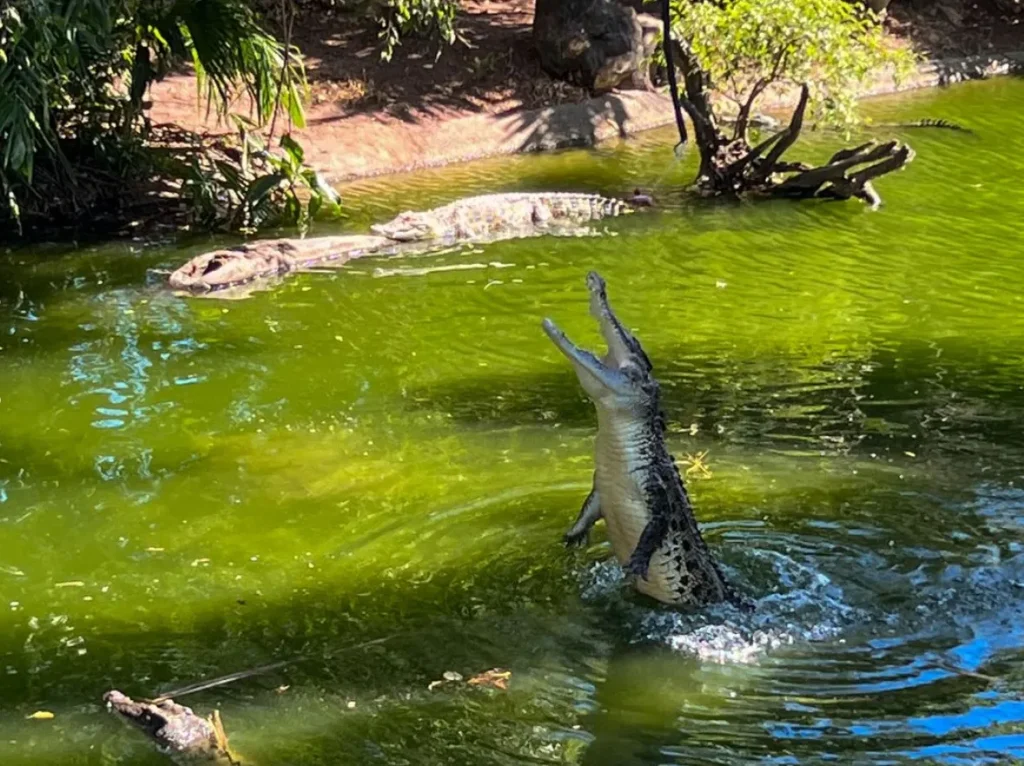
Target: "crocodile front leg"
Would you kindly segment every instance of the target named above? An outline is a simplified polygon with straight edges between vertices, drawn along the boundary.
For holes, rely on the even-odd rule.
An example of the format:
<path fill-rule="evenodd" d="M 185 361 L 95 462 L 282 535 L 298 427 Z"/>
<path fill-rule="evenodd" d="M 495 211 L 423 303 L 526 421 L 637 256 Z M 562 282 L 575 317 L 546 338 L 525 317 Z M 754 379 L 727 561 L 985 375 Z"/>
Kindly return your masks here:
<path fill-rule="evenodd" d="M 634 574 L 646 580 L 651 559 L 654 554 L 664 543 L 669 531 L 669 525 L 667 517 L 663 515 L 655 515 L 646 525 L 629 560 L 623 569 L 628 574 Z"/>
<path fill-rule="evenodd" d="M 591 528 L 602 516 L 597 488 L 593 487 L 585 500 L 577 517 L 569 531 L 564 535 L 564 542 L 567 547 L 584 545 L 588 539 Z"/>

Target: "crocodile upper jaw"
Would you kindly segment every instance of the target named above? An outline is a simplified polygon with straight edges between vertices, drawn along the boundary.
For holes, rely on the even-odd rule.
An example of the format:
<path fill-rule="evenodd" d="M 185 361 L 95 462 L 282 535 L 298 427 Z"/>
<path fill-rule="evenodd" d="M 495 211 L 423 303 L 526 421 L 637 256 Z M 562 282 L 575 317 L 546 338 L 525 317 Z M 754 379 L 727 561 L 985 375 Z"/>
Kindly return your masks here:
<path fill-rule="evenodd" d="M 582 380 L 589 379 L 584 385 L 589 394 L 594 389 L 602 387 L 612 393 L 625 392 L 628 384 L 624 375 L 617 369 L 605 364 L 593 353 L 575 345 L 551 319 L 545 318 L 542 324 L 544 331 L 560 351 L 567 357 Z"/>

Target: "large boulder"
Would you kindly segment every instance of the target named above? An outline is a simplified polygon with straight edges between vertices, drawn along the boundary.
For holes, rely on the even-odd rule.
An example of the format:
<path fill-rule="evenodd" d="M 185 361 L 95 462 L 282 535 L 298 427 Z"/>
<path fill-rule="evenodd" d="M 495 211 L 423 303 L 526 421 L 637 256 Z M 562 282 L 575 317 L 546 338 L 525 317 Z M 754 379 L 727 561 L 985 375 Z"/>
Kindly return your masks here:
<path fill-rule="evenodd" d="M 633 8 L 612 0 L 537 0 L 533 28 L 534 41 L 543 69 L 553 76 L 586 87 L 594 93 L 606 92 L 614 88 L 632 88 L 647 89 L 651 87 L 650 75 L 651 57 L 654 52 L 661 29 L 661 20 L 647 14 L 638 14 Z"/>

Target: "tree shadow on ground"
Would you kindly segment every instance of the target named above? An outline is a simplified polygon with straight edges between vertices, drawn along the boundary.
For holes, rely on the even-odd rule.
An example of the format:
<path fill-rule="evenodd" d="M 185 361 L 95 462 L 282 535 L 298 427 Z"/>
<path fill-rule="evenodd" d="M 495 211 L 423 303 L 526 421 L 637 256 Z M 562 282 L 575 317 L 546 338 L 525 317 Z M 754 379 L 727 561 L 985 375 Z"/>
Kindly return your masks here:
<path fill-rule="evenodd" d="M 377 28 L 361 12 L 341 10 L 333 13 L 307 11 L 298 17 L 294 39 L 308 60 L 314 107 L 329 104 L 337 109 L 336 117 L 320 118 L 320 122 L 371 112 L 406 121 L 415 121 L 424 114 L 442 114 L 447 111 L 498 111 L 513 103 L 529 108 L 581 101 L 587 95 L 584 89 L 550 79 L 541 69 L 533 49 L 532 32 L 533 3 L 528 0 L 505 0 L 493 4 L 473 1 L 463 3 L 457 24 L 466 44 L 459 42 L 438 52 L 437 44 L 410 36 L 396 50 L 392 62 L 381 61 Z"/>
<path fill-rule="evenodd" d="M 381 61 L 378 29 L 361 9 L 300 9 L 293 39 L 307 58 L 314 106 L 331 105 L 338 111 L 332 116 L 315 117 L 311 122 L 336 120 L 357 114 L 373 113 L 414 123 L 424 115 L 442 115 L 453 110 L 507 114 L 512 110 L 538 110 L 565 103 L 583 107 L 589 96 L 585 89 L 554 80 L 540 68 L 532 41 L 533 2 L 529 0 L 501 0 L 497 2 L 466 1 L 461 3 L 457 25 L 468 44 L 458 43 L 439 51 L 437 44 L 410 36 L 397 48 L 392 62 Z M 891 4 L 886 24 L 896 36 L 909 38 L 915 47 L 933 58 L 980 54 L 1024 46 L 1024 11 L 1000 0 L 984 0 L 972 4 L 897 2 Z M 612 96 L 607 103 L 590 106 L 592 119 L 621 120 L 620 106 Z M 639 11 L 656 12 L 656 2 L 639 0 L 629 3 Z M 534 117 L 538 123 L 534 145 L 538 143 L 548 116 L 542 112 Z M 557 132 L 568 125 L 548 124 L 548 132 Z"/>

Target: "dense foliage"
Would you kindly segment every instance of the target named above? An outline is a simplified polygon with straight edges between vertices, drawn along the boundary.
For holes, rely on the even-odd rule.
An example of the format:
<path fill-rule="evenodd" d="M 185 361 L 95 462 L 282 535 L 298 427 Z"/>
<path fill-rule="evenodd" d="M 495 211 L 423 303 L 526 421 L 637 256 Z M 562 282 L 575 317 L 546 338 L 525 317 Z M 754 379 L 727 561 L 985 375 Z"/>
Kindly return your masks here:
<path fill-rule="evenodd" d="M 887 46 L 877 19 L 860 4 L 842 0 L 723 0 L 717 3 L 672 0 L 674 15 L 673 33 L 680 39 L 687 41 L 701 69 L 706 73 L 714 89 L 741 109 L 746 105 L 748 110 L 772 83 L 809 84 L 811 105 L 821 119 L 842 124 L 854 121 L 857 85 L 869 72 L 887 64 L 904 73 L 913 62 L 907 51 Z"/>
<path fill-rule="evenodd" d="M 307 232 L 315 215 L 323 208 L 338 212 L 340 197 L 319 172 L 305 165 L 303 148 L 287 133 L 280 138 L 280 152 L 268 151 L 254 123 L 234 114 L 234 120 L 238 129 L 237 136 L 229 142 L 207 147 L 205 151 L 196 153 L 180 174 L 183 178 L 182 196 L 188 202 L 189 222 L 206 229 L 222 229 L 252 232 L 262 227 L 280 225 L 296 226 L 302 235 Z"/>
<path fill-rule="evenodd" d="M 390 60 L 401 39 L 411 35 L 433 37 L 443 45 L 453 45 L 459 37 L 456 27 L 457 0 L 387 0 L 379 12 L 377 17 L 381 27 L 380 36 L 384 44 L 382 55 L 385 60 Z"/>
<path fill-rule="evenodd" d="M 143 113 L 143 99 L 150 84 L 181 63 L 192 62 L 208 105 L 225 112 L 231 98 L 241 89 L 250 99 L 256 121 L 265 124 L 280 106 L 296 124 L 302 124 L 300 93 L 304 78 L 296 51 L 286 49 L 261 27 L 245 0 L 14 0 L 0 12 L 0 182 L 4 194 L 0 215 L 20 224 L 22 211 L 67 218 L 122 192 L 125 178 L 151 170 L 142 151 L 148 126 Z"/>

